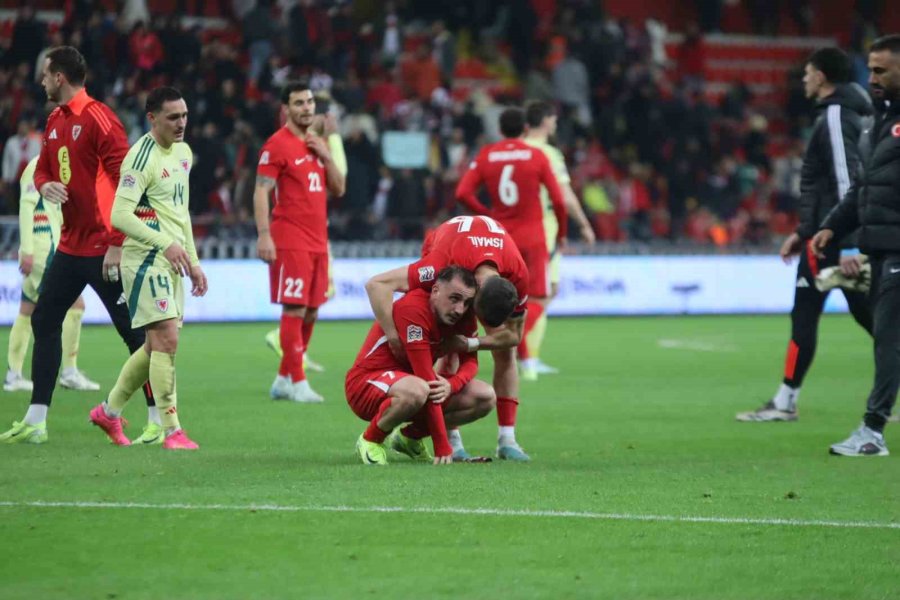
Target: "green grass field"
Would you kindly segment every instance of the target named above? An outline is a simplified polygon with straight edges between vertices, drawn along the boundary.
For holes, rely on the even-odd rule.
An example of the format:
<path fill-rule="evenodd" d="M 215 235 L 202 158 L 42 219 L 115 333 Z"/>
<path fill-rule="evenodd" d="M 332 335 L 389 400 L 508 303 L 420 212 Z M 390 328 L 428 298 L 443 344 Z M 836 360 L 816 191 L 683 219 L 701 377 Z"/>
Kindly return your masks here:
<path fill-rule="evenodd" d="M 343 375 L 361 344 L 368 323 L 323 323 L 317 326 L 312 355 L 329 369 L 310 378 L 328 402 L 318 406 L 271 402 L 267 394 L 277 362 L 261 340 L 269 324 L 187 326 L 179 351 L 179 412 L 186 430 L 203 447 L 197 453 L 170 453 L 153 448 L 113 448 L 87 420 L 88 410 L 105 396 L 58 391 L 49 421 L 50 444 L 0 446 L 0 598 L 130 599 L 147 598 L 477 598 L 892 599 L 900 597 L 900 435 L 889 427 L 886 439 L 894 457 L 862 459 L 829 457 L 827 446 L 846 437 L 859 422 L 872 376 L 870 341 L 846 316 L 824 317 L 818 355 L 801 397 L 801 421 L 789 424 L 735 423 L 733 414 L 764 402 L 778 385 L 790 323 L 782 317 L 742 317 L 552 320 L 542 357 L 564 373 L 522 386 L 518 437 L 533 459 L 531 464 L 415 465 L 398 456 L 388 469 L 358 465 L 352 447 L 363 426 L 343 401 Z M 88 327 L 83 336 L 80 366 L 109 390 L 126 355 L 111 328 Z M 493 453 L 497 422 L 493 415 L 463 431 L 470 452 Z M 0 396 L 2 426 L 23 416 L 28 394 Z M 132 438 L 145 422 L 144 402 L 138 396 L 127 409 Z"/>

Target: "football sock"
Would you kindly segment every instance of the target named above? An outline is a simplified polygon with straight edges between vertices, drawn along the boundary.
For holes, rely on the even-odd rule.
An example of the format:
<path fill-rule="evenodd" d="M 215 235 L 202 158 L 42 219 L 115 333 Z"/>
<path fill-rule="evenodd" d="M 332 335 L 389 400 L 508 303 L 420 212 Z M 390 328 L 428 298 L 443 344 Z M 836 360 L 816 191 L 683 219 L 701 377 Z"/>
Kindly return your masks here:
<path fill-rule="evenodd" d="M 304 321 L 302 327 L 302 339 L 304 351 L 309 348 L 310 342 L 316 322 L 314 319 L 313 321 L 309 322 Z"/>
<path fill-rule="evenodd" d="M 363 438 L 369 442 L 378 443 L 383 443 L 385 439 L 390 432 L 381 430 L 378 426 L 378 423 L 386 410 L 391 406 L 391 399 L 387 399 L 382 402 L 376 415 L 370 422 L 367 428 L 363 434 Z"/>
<path fill-rule="evenodd" d="M 796 409 L 796 405 L 799 397 L 800 390 L 799 388 L 795 389 L 783 383 L 779 387 L 773 399 L 773 403 L 778 410 L 787 411 L 792 411 Z"/>
<path fill-rule="evenodd" d="M 9 369 L 21 375 L 25 358 L 31 338 L 31 317 L 19 314 L 16 318 L 11 329 L 10 334 L 8 348 L 8 365 Z"/>
<path fill-rule="evenodd" d="M 412 421 L 409 425 L 402 429 L 401 432 L 405 437 L 412 439 L 421 439 L 429 436 L 428 424 L 423 411 L 421 411 L 412 417 Z"/>
<path fill-rule="evenodd" d="M 150 357 L 149 379 L 155 393 L 156 403 L 160 411 L 162 426 L 168 434 L 181 428 L 177 413 L 176 376 L 175 371 L 175 354 L 153 351 Z"/>
<path fill-rule="evenodd" d="M 515 442 L 515 428 L 512 426 L 500 426 L 498 432 L 498 439 L 508 441 Z"/>
<path fill-rule="evenodd" d="M 63 369 L 76 368 L 84 309 L 70 308 L 66 314 L 62 327 L 62 365 Z"/>
<path fill-rule="evenodd" d="M 31 404 L 28 408 L 25 416 L 23 420 L 25 423 L 32 426 L 37 425 L 46 421 L 49 406 L 41 404 Z"/>
<path fill-rule="evenodd" d="M 497 407 L 498 425 L 501 427 L 514 427 L 516 422 L 516 416 L 518 404 L 518 400 L 516 398 L 506 397 L 497 397 Z"/>
<path fill-rule="evenodd" d="M 463 444 L 460 432 L 458 428 L 449 430 L 448 436 L 451 446 L 454 450 L 458 449 L 463 448 Z"/>
<path fill-rule="evenodd" d="M 518 356 L 521 361 L 530 357 L 530 349 L 527 342 L 528 336 L 533 329 L 537 321 L 544 312 L 543 308 L 539 303 L 529 300 L 527 303 L 527 310 L 523 336 L 518 347 Z"/>
<path fill-rule="evenodd" d="M 148 406 L 148 422 L 153 423 L 160 426 L 162 425 L 158 407 L 154 406 Z"/>
<path fill-rule="evenodd" d="M 546 313 L 543 309 L 540 315 L 535 322 L 530 332 L 525 337 L 528 353 L 531 358 L 538 359 L 540 355 L 540 351 L 546 330 L 548 321 Z"/>
<path fill-rule="evenodd" d="M 121 414 L 130 398 L 138 388 L 148 380 L 150 376 L 151 357 L 142 346 L 132 354 L 123 366 L 118 378 L 107 399 L 107 405 L 112 413 Z"/>
<path fill-rule="evenodd" d="M 301 318 L 285 314 L 282 314 L 280 326 L 280 338 L 283 354 L 278 374 L 289 377 L 295 382 L 306 380 L 302 359 L 303 353 L 302 330 L 303 322 Z"/>

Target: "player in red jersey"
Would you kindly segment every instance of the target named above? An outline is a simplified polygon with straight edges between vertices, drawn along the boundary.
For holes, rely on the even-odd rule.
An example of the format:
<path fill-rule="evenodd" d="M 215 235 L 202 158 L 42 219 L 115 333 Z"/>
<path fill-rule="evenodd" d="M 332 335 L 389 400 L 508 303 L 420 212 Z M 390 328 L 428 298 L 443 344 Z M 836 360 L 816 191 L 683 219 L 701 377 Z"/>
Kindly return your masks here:
<path fill-rule="evenodd" d="M 546 188 L 558 224 L 557 241 L 559 249 L 564 247 L 568 218 L 564 197 L 549 160 L 544 152 L 520 139 L 525 130 L 525 114 L 520 108 L 508 108 L 500 115 L 500 130 L 506 139 L 483 147 L 459 183 L 456 192 L 456 199 L 476 214 L 489 215 L 501 223 L 513 237 L 528 268 L 530 276 L 529 297 L 523 341 L 519 349 L 520 357 L 528 359 L 527 347 L 524 341 L 542 315 L 551 292 L 550 273 L 550 256 L 544 224 L 545 220 L 544 207 L 541 196 L 541 187 Z M 491 209 L 486 208 L 478 199 L 476 193 L 483 184 L 490 197 Z"/>
<path fill-rule="evenodd" d="M 391 313 L 393 293 L 419 289 L 430 290 L 437 274 L 446 266 L 455 264 L 473 272 L 479 287 L 475 303 L 475 312 L 488 332 L 487 336 L 463 338 L 461 347 L 470 350 L 485 349 L 493 351 L 494 365 L 493 385 L 497 395 L 497 410 L 499 427 L 498 454 L 500 458 L 525 461 L 529 459 L 515 441 L 515 426 L 518 401 L 518 379 L 515 360 L 515 349 L 522 337 L 529 279 L 528 271 L 511 236 L 493 218 L 482 216 L 461 216 L 448 220 L 433 231 L 423 248 L 423 257 L 415 263 L 376 275 L 367 282 L 366 288 L 375 316 L 396 356 L 401 352 L 400 337 Z M 453 430 L 450 436 L 455 458 L 464 459 L 468 457 L 458 431 Z"/>
<path fill-rule="evenodd" d="M 470 337 L 477 333 L 477 323 L 471 309 L 476 292 L 476 281 L 471 271 L 455 265 L 442 268 L 434 280 L 430 291 L 415 288 L 392 305 L 393 322 L 400 331 L 401 358 L 395 357 L 384 331 L 377 322 L 373 325 L 345 381 L 346 397 L 352 411 L 370 424 L 357 441 L 357 452 L 364 464 L 387 464 L 384 442 L 389 435 L 388 446 L 418 461 L 432 461 L 423 440 L 424 436 L 431 435 L 434 449 L 434 465 L 451 463 L 452 448 L 447 438 L 446 427 L 455 427 L 485 417 L 495 405 L 495 392 L 487 383 L 474 379 L 478 368 L 476 351 L 459 353 L 458 366 L 445 377 L 435 373 L 434 362 L 444 354 L 444 340 L 459 335 Z M 400 431 L 392 432 L 401 422 L 413 422 Z"/>
<path fill-rule="evenodd" d="M 132 353 L 142 352 L 145 336 L 143 329 L 133 329 L 118 274 L 124 236 L 110 228 L 110 213 L 122 161 L 129 149 L 123 126 L 112 110 L 102 103 L 88 96 L 84 86 L 87 68 L 84 58 L 75 48 L 66 46 L 49 50 L 42 66 L 42 84 L 50 100 L 59 105 L 48 117 L 33 182 L 45 201 L 62 204 L 63 224 L 58 248 L 43 281 L 43 286 L 32 317 L 34 340 L 32 371 L 34 382 L 31 403 L 23 421 L 14 423 L 12 429 L 0 435 L 0 443 L 42 443 L 47 440 L 46 419 L 61 361 L 61 329 L 67 311 L 88 285 L 93 288 L 104 305 L 121 337 Z M 144 384 L 152 424 L 160 423 L 149 386 Z"/>
<path fill-rule="evenodd" d="M 271 301 L 281 305 L 280 340 L 283 354 L 279 370 L 270 392 L 272 399 L 287 399 L 299 402 L 320 402 L 324 399 L 310 387 L 303 368 L 303 353 L 309 343 L 319 308 L 325 301 L 328 283 L 327 196 L 342 197 L 345 187 L 345 179 L 334 160 L 325 139 L 309 130 L 315 120 L 315 99 L 306 81 L 288 83 L 282 91 L 281 100 L 287 113 L 287 123 L 267 140 L 260 153 L 254 197 L 254 209 L 258 234 L 258 256 L 269 264 Z M 269 199 L 273 188 L 276 192 L 270 228 Z"/>

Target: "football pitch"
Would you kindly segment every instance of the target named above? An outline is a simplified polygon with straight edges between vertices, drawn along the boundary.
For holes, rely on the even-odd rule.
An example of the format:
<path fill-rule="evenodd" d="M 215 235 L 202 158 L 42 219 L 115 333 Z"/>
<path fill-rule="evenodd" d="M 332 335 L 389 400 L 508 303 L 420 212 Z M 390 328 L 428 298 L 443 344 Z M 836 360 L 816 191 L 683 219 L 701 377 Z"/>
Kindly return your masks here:
<path fill-rule="evenodd" d="M 734 413 L 762 405 L 778 385 L 790 326 L 787 316 L 551 320 L 542 358 L 563 372 L 521 386 L 518 437 L 533 462 L 422 466 L 394 454 L 387 469 L 358 464 L 353 443 L 364 428 L 343 399 L 343 376 L 363 341 L 368 322 L 319 323 L 310 353 L 328 372 L 309 375 L 314 388 L 327 397 L 323 406 L 271 402 L 267 395 L 278 361 L 262 340 L 271 324 L 193 325 L 184 328 L 178 360 L 179 413 L 186 431 L 202 446 L 199 452 L 168 453 L 157 447 L 115 448 L 86 419 L 112 385 L 127 354 L 111 327 L 85 327 L 79 365 L 104 387 L 98 394 L 57 390 L 48 424 L 49 444 L 0 446 L 0 598 L 131 599 L 384 598 L 891 599 L 900 597 L 900 428 L 889 425 L 885 439 L 895 455 L 884 458 L 831 458 L 826 449 L 858 426 L 872 377 L 871 341 L 846 315 L 823 317 L 818 355 L 802 393 L 798 423 L 735 423 Z M 497 434 L 494 414 L 462 431 L 469 452 L 492 455 Z M 23 416 L 28 394 L 0 395 L 0 426 Z M 137 436 L 147 417 L 142 397 L 136 395 L 126 411 L 129 438 Z M 490 381 L 490 358 L 482 353 L 482 377 Z M 7 328 L 0 333 L 0 347 L 6 349 Z"/>

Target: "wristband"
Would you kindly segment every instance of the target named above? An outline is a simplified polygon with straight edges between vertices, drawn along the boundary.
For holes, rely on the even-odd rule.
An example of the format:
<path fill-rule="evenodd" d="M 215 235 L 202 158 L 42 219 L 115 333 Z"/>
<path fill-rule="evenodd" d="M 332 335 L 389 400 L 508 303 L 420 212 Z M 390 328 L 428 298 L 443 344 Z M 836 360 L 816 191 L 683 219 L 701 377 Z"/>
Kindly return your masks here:
<path fill-rule="evenodd" d="M 467 350 L 469 353 L 474 352 L 478 350 L 480 346 L 480 340 L 476 337 L 471 337 L 466 339 L 467 345 Z"/>

